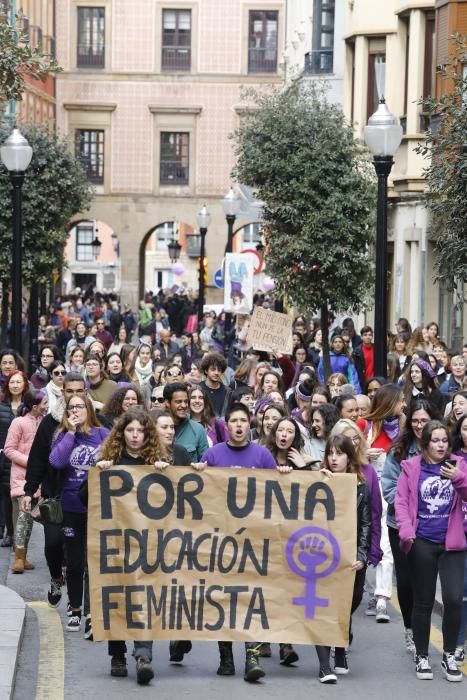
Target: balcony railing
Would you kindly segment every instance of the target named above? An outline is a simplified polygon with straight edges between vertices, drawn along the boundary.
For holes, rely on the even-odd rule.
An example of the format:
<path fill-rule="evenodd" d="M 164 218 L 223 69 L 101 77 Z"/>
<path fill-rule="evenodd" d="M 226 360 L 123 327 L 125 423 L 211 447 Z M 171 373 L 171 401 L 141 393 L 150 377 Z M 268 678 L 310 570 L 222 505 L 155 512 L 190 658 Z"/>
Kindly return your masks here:
<path fill-rule="evenodd" d="M 249 48 L 248 55 L 248 73 L 275 73 L 277 70 L 277 52 L 268 48 Z"/>
<path fill-rule="evenodd" d="M 161 161 L 160 166 L 160 184 L 176 185 L 189 184 L 189 165 L 182 165 L 179 160 L 176 161 Z"/>
<path fill-rule="evenodd" d="M 105 51 L 103 46 L 99 47 L 87 44 L 78 44 L 77 65 L 80 68 L 105 68 Z"/>
<path fill-rule="evenodd" d="M 321 50 L 314 50 L 305 54 L 304 72 L 308 74 L 326 74 L 333 73 L 333 49 L 325 49 Z"/>
<path fill-rule="evenodd" d="M 162 62 L 161 66 L 163 71 L 190 71 L 191 67 L 191 47 L 186 47 L 182 48 L 178 47 L 162 47 Z"/>
<path fill-rule="evenodd" d="M 197 258 L 200 256 L 201 238 L 200 234 L 186 234 L 186 254 L 191 258 Z"/>

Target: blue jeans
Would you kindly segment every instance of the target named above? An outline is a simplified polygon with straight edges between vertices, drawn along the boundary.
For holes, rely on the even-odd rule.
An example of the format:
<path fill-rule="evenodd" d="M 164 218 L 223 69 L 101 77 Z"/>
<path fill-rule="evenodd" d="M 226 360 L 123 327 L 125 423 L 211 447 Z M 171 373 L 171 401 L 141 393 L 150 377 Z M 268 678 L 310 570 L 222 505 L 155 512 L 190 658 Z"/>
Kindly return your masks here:
<path fill-rule="evenodd" d="M 458 637 L 457 644 L 458 647 L 463 647 L 465 640 L 465 635 L 467 624 L 467 553 L 466 551 L 464 561 L 464 579 L 463 602 L 463 606 L 461 620 L 461 624 Z"/>

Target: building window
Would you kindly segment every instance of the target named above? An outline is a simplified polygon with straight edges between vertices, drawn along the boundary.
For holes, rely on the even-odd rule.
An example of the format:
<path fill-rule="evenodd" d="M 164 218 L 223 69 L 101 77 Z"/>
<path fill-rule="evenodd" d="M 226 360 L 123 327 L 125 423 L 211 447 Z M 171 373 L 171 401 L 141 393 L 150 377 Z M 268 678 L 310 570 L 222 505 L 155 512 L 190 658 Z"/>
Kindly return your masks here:
<path fill-rule="evenodd" d="M 423 87 L 423 98 L 426 99 L 432 96 L 434 91 L 435 71 L 435 20 L 434 15 L 429 14 L 426 19 L 425 40 L 424 64 Z"/>
<path fill-rule="evenodd" d="M 174 222 L 166 222 L 156 228 L 154 232 L 155 236 L 154 239 L 155 247 L 155 251 L 168 253 L 168 245 L 174 237 L 175 227 Z"/>
<path fill-rule="evenodd" d="M 180 185 L 189 183 L 189 134 L 184 132 L 161 132 L 160 165 L 160 185 Z"/>
<path fill-rule="evenodd" d="M 77 68 L 105 68 L 105 8 L 101 7 L 78 7 L 77 40 Z"/>
<path fill-rule="evenodd" d="M 312 50 L 305 58 L 305 71 L 312 74 L 324 74 L 333 72 L 334 29 L 335 0 L 314 0 L 313 17 L 313 27 Z"/>
<path fill-rule="evenodd" d="M 369 53 L 368 83 L 367 106 L 367 120 L 377 109 L 380 101 L 385 95 L 385 64 L 386 58 L 385 53 Z"/>
<path fill-rule="evenodd" d="M 191 67 L 191 10 L 163 10 L 162 19 L 163 24 L 162 35 L 162 59 L 161 66 L 163 71 L 189 71 Z"/>
<path fill-rule="evenodd" d="M 262 226 L 259 222 L 255 222 L 250 224 L 245 225 L 242 229 L 243 249 L 248 248 L 254 248 L 261 242 L 262 234 Z"/>
<path fill-rule="evenodd" d="M 79 224 L 76 227 L 76 252 L 75 257 L 77 262 L 94 262 L 95 258 L 92 243 L 94 239 L 94 227 L 93 222 L 89 222 L 85 223 Z"/>
<path fill-rule="evenodd" d="M 277 45 L 278 23 L 278 11 L 249 11 L 249 18 L 248 57 L 248 73 L 273 73 L 277 71 Z"/>
<path fill-rule="evenodd" d="M 97 184 L 104 184 L 104 130 L 82 130 L 80 129 L 75 131 L 75 155 L 80 161 L 90 182 Z"/>

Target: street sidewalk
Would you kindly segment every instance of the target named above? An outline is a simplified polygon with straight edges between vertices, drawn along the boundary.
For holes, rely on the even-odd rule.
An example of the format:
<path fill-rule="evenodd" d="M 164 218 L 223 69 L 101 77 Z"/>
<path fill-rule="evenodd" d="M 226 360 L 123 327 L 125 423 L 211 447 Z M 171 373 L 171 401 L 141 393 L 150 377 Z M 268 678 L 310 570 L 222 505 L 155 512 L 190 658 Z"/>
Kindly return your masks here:
<path fill-rule="evenodd" d="M 12 552 L 11 548 L 0 548 L 0 700 L 10 700 L 13 694 L 18 654 L 20 649 L 24 625 L 26 606 L 24 600 L 14 591 L 5 585 L 7 578 Z"/>

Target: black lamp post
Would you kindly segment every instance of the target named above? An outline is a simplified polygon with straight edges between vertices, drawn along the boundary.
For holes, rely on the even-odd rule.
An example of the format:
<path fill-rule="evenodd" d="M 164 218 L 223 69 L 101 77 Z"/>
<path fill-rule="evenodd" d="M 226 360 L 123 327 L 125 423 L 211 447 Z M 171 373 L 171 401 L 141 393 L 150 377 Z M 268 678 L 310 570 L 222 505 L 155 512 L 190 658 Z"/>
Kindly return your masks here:
<path fill-rule="evenodd" d="M 102 243 L 96 234 L 94 239 L 93 240 L 90 244 L 92 246 L 94 257 L 96 258 L 99 256 L 102 245 Z"/>
<path fill-rule="evenodd" d="M 11 345 L 19 354 L 23 354 L 22 341 L 22 186 L 24 179 L 24 174 L 30 164 L 33 151 L 27 140 L 23 137 L 18 129 L 14 129 L 12 133 L 6 140 L 1 148 L 1 160 L 9 172 L 12 185 L 13 223 L 12 268 L 12 298 L 11 321 Z M 33 334 L 36 329 L 30 329 Z"/>
<path fill-rule="evenodd" d="M 398 124 L 395 116 L 388 109 L 383 97 L 377 110 L 370 118 L 364 130 L 365 142 L 374 155 L 374 164 L 378 181 L 376 239 L 375 257 L 376 261 L 375 296 L 374 349 L 374 375 L 387 377 L 387 278 L 388 274 L 387 263 L 387 180 L 394 162 L 393 157 L 401 142 L 402 136 L 402 127 Z"/>
<path fill-rule="evenodd" d="M 211 217 L 205 204 L 203 206 L 197 215 L 197 224 L 199 228 L 200 236 L 199 276 L 198 297 L 198 322 L 202 323 L 205 298 L 205 239 L 211 219 Z"/>
<path fill-rule="evenodd" d="M 227 242 L 225 250 L 225 254 L 233 252 L 233 230 L 235 221 L 240 208 L 240 202 L 232 187 L 224 197 L 222 203 L 227 222 L 228 230 Z M 228 347 L 232 321 L 232 314 L 227 312 L 225 316 L 224 335 L 225 340 L 224 345 L 225 352 L 228 348 Z"/>

